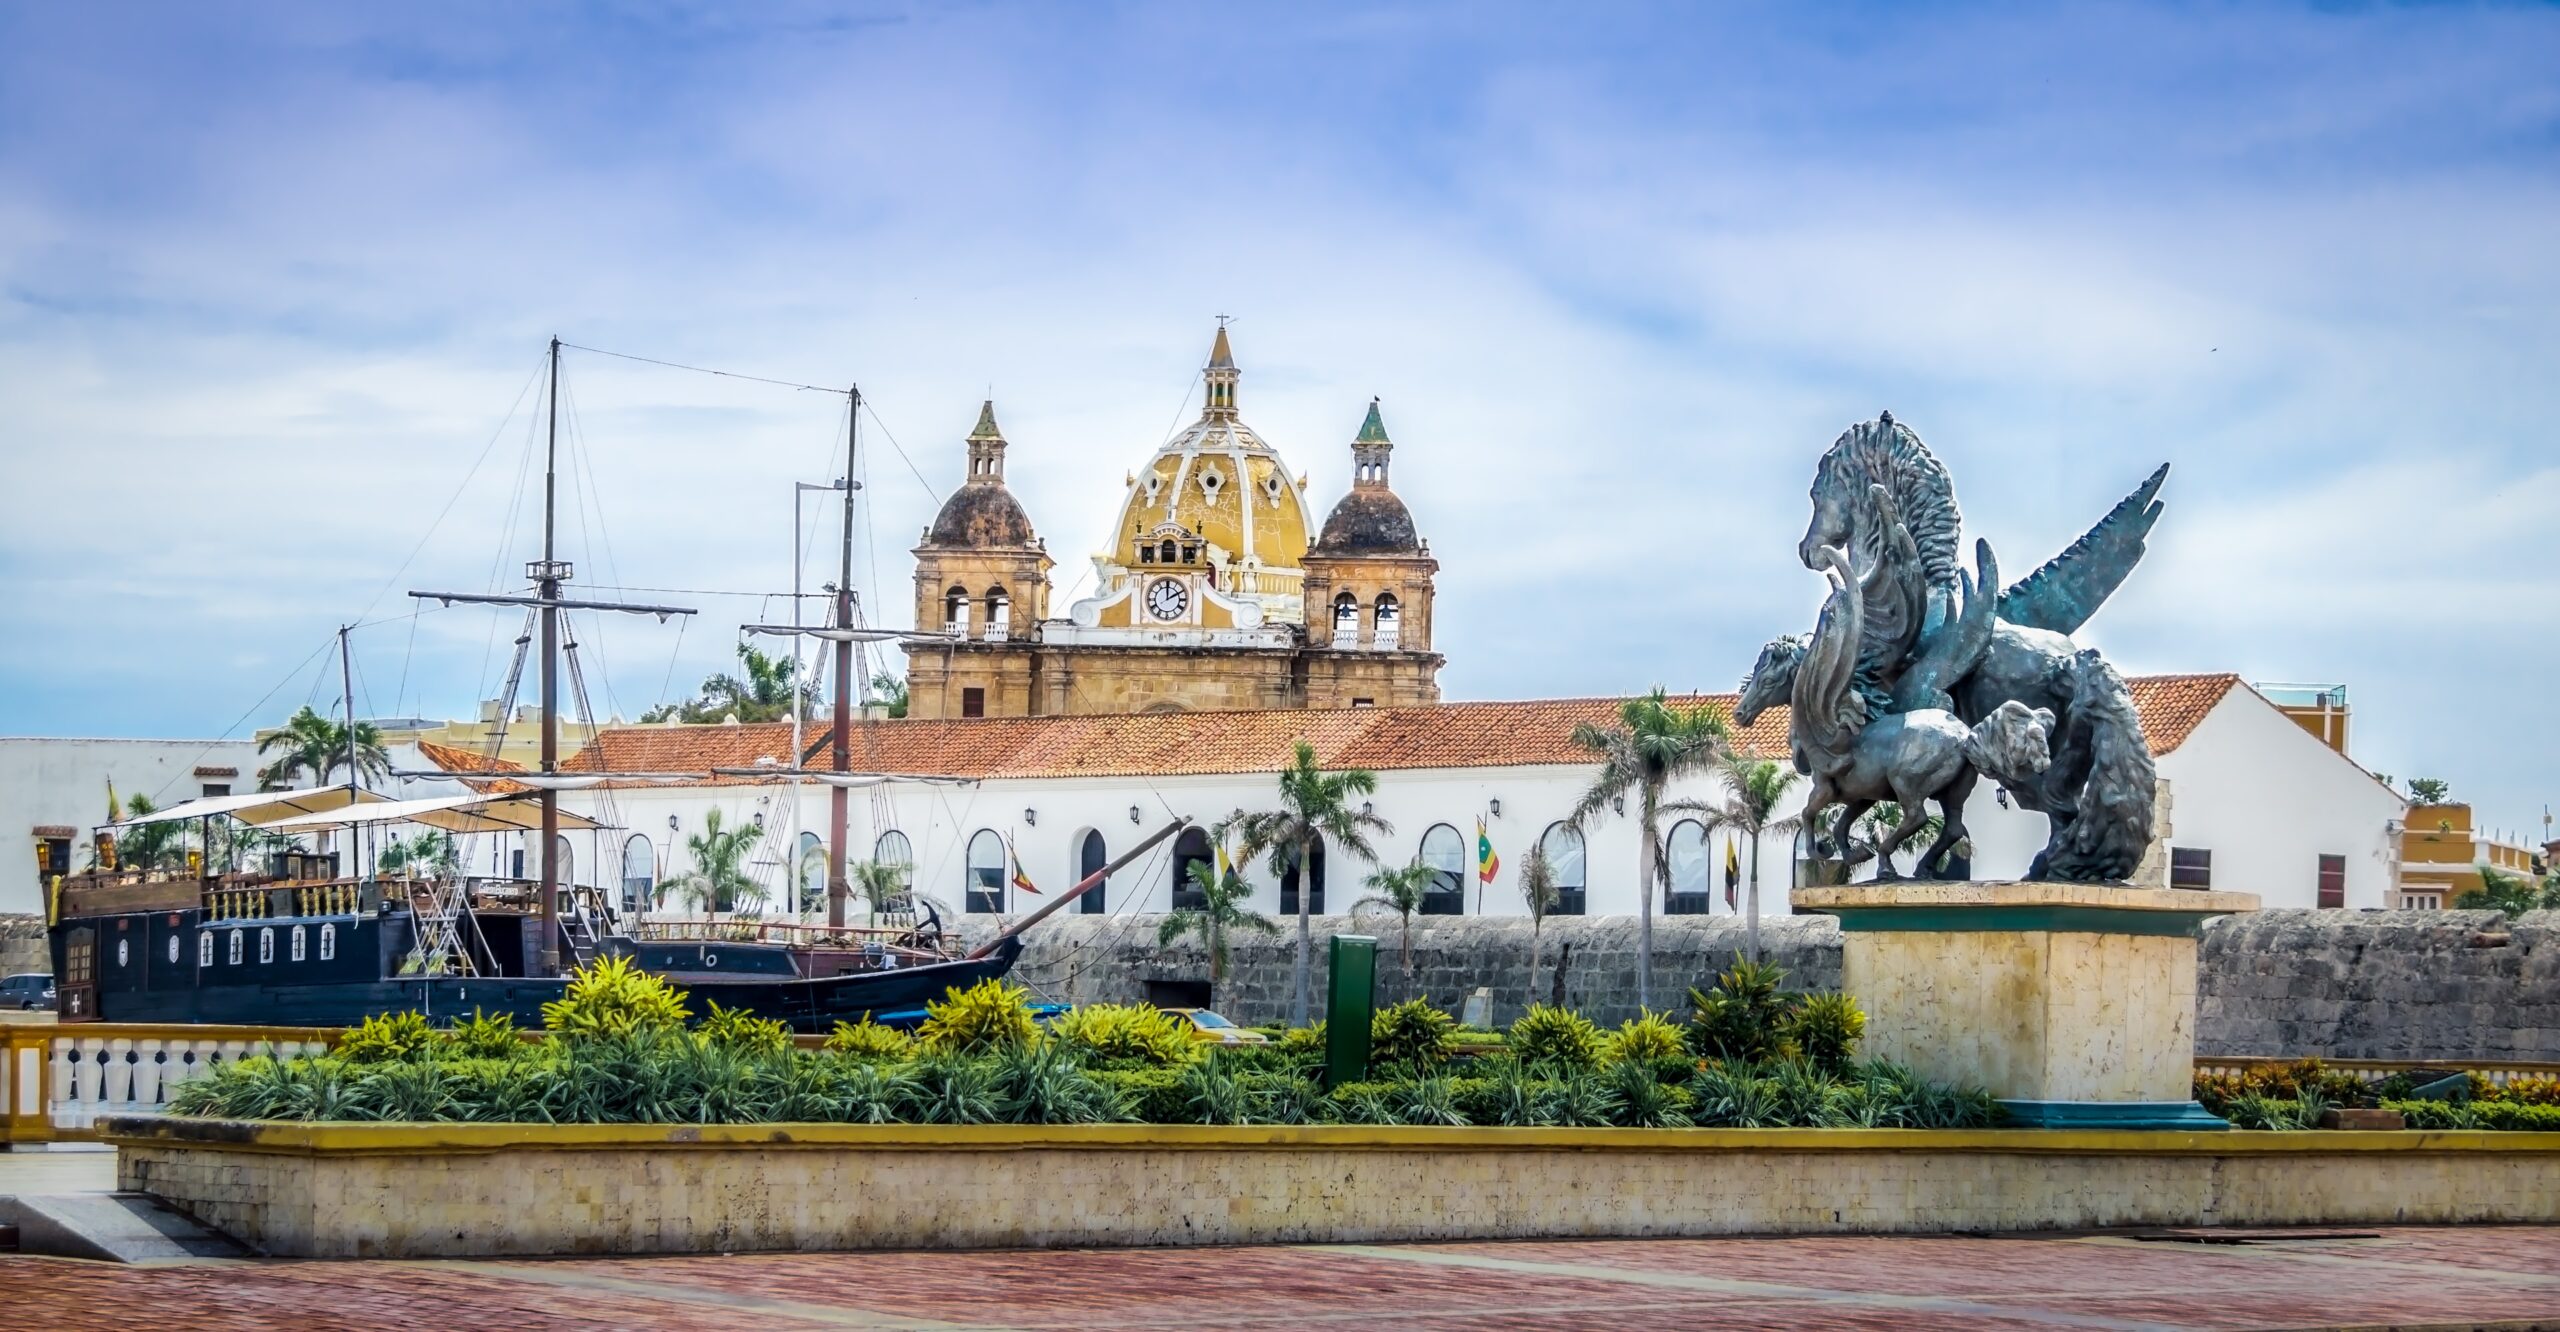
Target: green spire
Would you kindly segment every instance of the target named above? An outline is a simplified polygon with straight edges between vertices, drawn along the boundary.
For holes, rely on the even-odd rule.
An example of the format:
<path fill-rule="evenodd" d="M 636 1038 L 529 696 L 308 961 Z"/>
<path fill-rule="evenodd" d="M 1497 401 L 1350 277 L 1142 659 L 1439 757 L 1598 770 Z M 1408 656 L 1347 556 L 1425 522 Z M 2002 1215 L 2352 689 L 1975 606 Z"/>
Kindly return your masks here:
<path fill-rule="evenodd" d="M 1381 419 L 1379 400 L 1374 396 L 1368 409 L 1366 418 L 1356 437 L 1356 443 L 1390 443 Z"/>
<path fill-rule="evenodd" d="M 1001 439 L 1002 437 L 993 414 L 992 399 L 983 401 L 981 414 L 975 427 L 968 438 L 973 439 Z"/>

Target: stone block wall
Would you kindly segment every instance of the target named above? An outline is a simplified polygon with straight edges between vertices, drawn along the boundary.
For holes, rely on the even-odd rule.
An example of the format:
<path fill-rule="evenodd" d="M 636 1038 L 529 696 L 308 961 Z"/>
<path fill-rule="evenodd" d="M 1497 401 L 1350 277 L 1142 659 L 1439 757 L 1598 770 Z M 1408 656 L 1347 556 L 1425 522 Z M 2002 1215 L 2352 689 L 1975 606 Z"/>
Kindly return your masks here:
<path fill-rule="evenodd" d="M 2491 912 L 2353 912 L 2288 910 L 2210 921 L 2200 946 L 2197 1048 L 2203 1054 L 2560 1061 L 2560 913 L 2533 913 L 2511 923 Z M 1415 918 L 1412 980 L 1406 981 L 1397 922 L 1367 918 L 1315 917 L 1313 990 L 1319 1010 L 1324 999 L 1326 940 L 1337 931 L 1378 936 L 1381 1003 L 1420 994 L 1453 1011 L 1478 985 L 1492 988 L 1496 1022 L 1509 1022 L 1530 1000 L 1553 1001 L 1557 955 L 1569 943 L 1563 998 L 1595 1019 L 1612 1025 L 1634 1014 L 1636 922 L 1632 917 L 1559 918 L 1545 925 L 1535 985 L 1529 975 L 1529 925 L 1524 919 L 1473 917 Z M 1208 962 L 1195 939 L 1164 949 L 1156 944 L 1157 916 L 1065 917 L 1038 926 L 1015 976 L 1056 1002 L 1141 1001 L 1148 981 L 1206 981 Z M 1743 947 L 1743 929 L 1729 917 L 1662 917 L 1655 920 L 1655 1008 L 1685 1010 L 1685 992 L 1729 964 Z M 1247 935 L 1231 943 L 1230 975 L 1213 996 L 1218 1010 L 1247 1025 L 1287 1021 L 1291 1010 L 1294 919 L 1276 936 Z M 1763 954 L 1788 970 L 1790 988 L 1827 989 L 1840 985 L 1840 938 L 1828 917 L 1784 917 L 1763 922 Z"/>
<path fill-rule="evenodd" d="M 0 915 L 0 976 L 31 972 L 51 972 L 51 965 L 47 933 L 42 917 L 31 915 Z"/>

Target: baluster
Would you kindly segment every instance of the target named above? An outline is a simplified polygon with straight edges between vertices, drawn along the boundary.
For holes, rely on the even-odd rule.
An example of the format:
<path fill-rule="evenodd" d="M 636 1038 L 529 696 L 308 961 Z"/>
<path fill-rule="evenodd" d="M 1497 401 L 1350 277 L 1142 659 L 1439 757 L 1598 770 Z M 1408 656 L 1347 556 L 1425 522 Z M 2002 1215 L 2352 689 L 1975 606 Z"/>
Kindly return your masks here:
<path fill-rule="evenodd" d="M 76 1100 L 72 1110 L 74 1120 L 73 1127 L 87 1128 L 93 1125 L 98 1115 L 104 1093 L 106 1039 L 101 1037 L 83 1037 L 78 1040 L 78 1052 L 76 1056 Z"/>
<path fill-rule="evenodd" d="M 49 1077 L 46 1088 L 48 1104 L 45 1108 L 57 1128 L 76 1128 L 76 1107 L 78 1091 L 78 1076 L 75 1056 L 76 1040 L 69 1037 L 57 1037 L 52 1043 Z"/>
<path fill-rule="evenodd" d="M 147 1113 L 156 1111 L 162 1105 L 164 1077 L 163 1055 L 166 1044 L 162 1039 L 146 1039 L 136 1041 L 136 1053 L 132 1076 L 132 1107 L 136 1112 Z"/>
<path fill-rule="evenodd" d="M 134 1042 L 131 1038 L 119 1037 L 108 1040 L 104 1062 L 100 1113 L 123 1110 L 130 1107 L 133 1096 L 133 1056 Z"/>

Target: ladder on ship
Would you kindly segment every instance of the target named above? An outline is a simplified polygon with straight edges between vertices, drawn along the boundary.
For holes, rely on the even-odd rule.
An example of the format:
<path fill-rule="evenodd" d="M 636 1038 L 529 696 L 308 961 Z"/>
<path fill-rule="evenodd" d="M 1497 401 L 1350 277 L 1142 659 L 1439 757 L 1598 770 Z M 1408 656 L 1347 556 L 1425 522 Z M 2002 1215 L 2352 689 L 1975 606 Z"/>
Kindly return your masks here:
<path fill-rule="evenodd" d="M 443 883 L 430 882 L 412 887 L 410 904 L 416 928 L 416 942 L 413 955 L 418 973 L 432 975 L 476 976 L 478 972 L 472 953 L 462 938 L 465 893 L 459 881 Z"/>

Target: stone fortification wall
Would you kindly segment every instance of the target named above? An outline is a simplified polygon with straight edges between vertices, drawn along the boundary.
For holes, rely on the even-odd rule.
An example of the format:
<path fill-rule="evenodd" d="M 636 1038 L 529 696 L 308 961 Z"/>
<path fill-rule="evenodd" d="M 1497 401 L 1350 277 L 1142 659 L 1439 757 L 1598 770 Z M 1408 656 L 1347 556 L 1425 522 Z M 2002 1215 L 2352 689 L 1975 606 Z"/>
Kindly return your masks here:
<path fill-rule="evenodd" d="M 2207 1054 L 2322 1054 L 2335 1058 L 2459 1058 L 2560 1061 L 2560 913 L 2535 913 L 2511 924 L 2488 912 L 2347 912 L 2267 911 L 2208 923 L 2200 951 L 2198 1050 Z M 1532 999 L 1551 1001 L 1558 951 L 1570 944 L 1564 1001 L 1609 1024 L 1633 1015 L 1637 922 L 1631 917 L 1571 918 L 1547 923 L 1534 992 L 1528 974 L 1529 927 L 1525 919 L 1417 917 L 1413 934 L 1413 975 L 1406 981 L 1396 921 L 1321 917 L 1314 919 L 1317 1004 L 1323 1003 L 1325 940 L 1338 931 L 1378 936 L 1381 1002 L 1422 994 L 1452 1011 L 1479 985 L 1493 989 L 1495 1019 L 1507 1023 Z M 1138 1001 L 1149 997 L 1149 983 L 1206 980 L 1206 956 L 1195 940 L 1164 949 L 1156 945 L 1157 917 L 1066 917 L 1036 928 L 1016 976 L 1056 1001 Z M 1685 991 L 1728 964 L 1743 946 L 1743 930 L 1730 918 L 1668 917 L 1655 920 L 1655 1007 L 1685 1007 Z M 1291 1008 L 1293 920 L 1279 937 L 1248 935 L 1231 944 L 1230 974 L 1213 1001 L 1228 1016 L 1248 1024 L 1285 1021 Z M 1828 917 L 1790 917 L 1763 923 L 1763 952 L 1788 971 L 1791 988 L 1834 988 L 1840 983 L 1840 938 Z"/>
<path fill-rule="evenodd" d="M 2471 1058 L 2489 1060 L 2560 1061 L 2560 912 L 2532 912 L 2513 922 L 2488 911 L 2348 913 L 2290 910 L 2223 919 L 2209 924 L 2201 944 L 2199 994 L 2199 1052 L 2215 1054 L 2322 1054 L 2340 1058 Z"/>
<path fill-rule="evenodd" d="M 50 972 L 51 967 L 46 930 L 42 917 L 31 915 L 0 915 L 0 976 L 31 972 Z"/>

